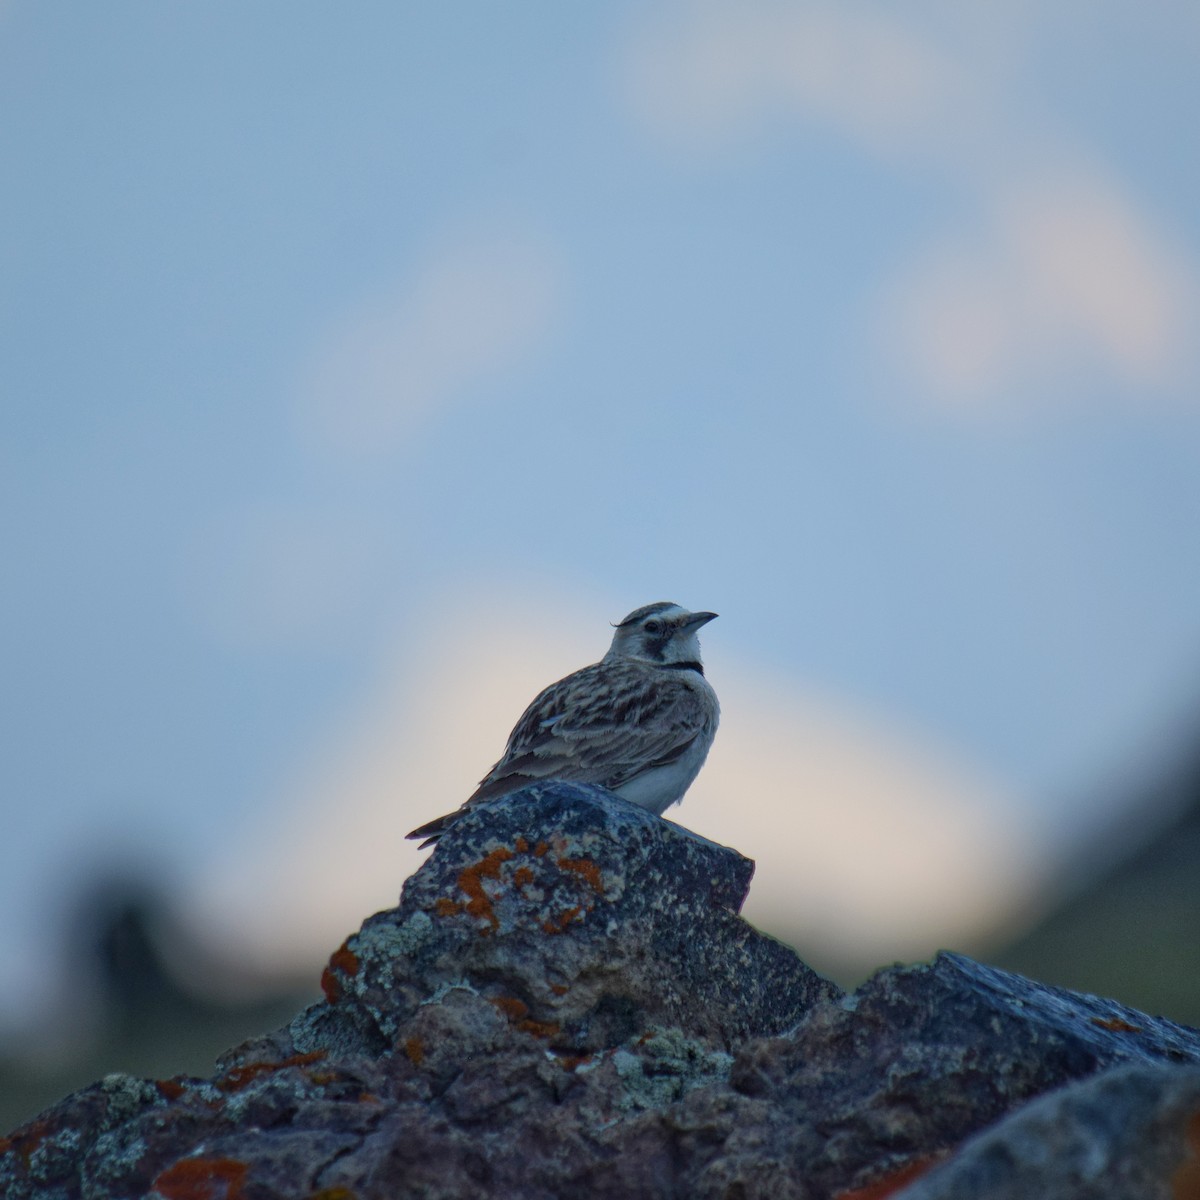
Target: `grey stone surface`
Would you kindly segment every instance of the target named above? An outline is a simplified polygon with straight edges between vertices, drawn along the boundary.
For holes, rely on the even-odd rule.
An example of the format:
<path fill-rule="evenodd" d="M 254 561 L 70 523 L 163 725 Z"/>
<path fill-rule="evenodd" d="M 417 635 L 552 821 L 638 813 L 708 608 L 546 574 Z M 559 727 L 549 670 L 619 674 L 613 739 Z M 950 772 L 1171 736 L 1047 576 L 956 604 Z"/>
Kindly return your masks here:
<path fill-rule="evenodd" d="M 950 1159 L 898 1194 L 904 1200 L 1021 1200 L 1046 1195 L 1058 1200 L 1193 1200 L 1200 1195 L 1200 1069 L 1157 1066 L 1123 1066 L 1060 1088 L 1031 1102 L 995 1126 L 965 1142 Z"/>
<path fill-rule="evenodd" d="M 803 964 L 791 949 L 753 929 L 737 915 L 750 884 L 754 863 L 594 786 L 553 784 L 531 788 L 469 812 L 438 845 L 428 863 L 406 883 L 399 908 L 373 916 L 347 944 L 345 961 L 358 963 L 352 972 L 335 963 L 332 986 L 338 1006 L 388 1042 L 432 995 L 464 986 L 545 1031 L 552 1048 L 577 1055 L 614 1046 L 657 1026 L 676 1026 L 718 1048 L 792 1027 L 817 1000 L 835 997 L 840 991 Z"/>
<path fill-rule="evenodd" d="M 1200 1063 L 1200 1033 L 1102 999 L 1050 987 L 944 952 L 929 965 L 883 969 L 841 1002 L 816 1007 L 795 1030 L 782 1037 L 750 1040 L 735 1058 L 729 1081 L 736 1093 L 767 1101 L 770 1151 L 780 1159 L 805 1163 L 805 1181 L 819 1195 L 832 1195 L 938 1159 L 964 1139 L 1047 1090 L 1123 1063 Z"/>
<path fill-rule="evenodd" d="M 159 1196 L 166 1200 L 496 1197 L 863 1198 L 893 1193 L 938 1162 L 943 1165 L 911 1187 L 931 1187 L 972 1153 L 972 1136 L 1019 1120 L 1035 1097 L 1133 1064 L 1147 1096 L 1142 1127 L 1161 1147 L 1143 1156 L 1148 1175 L 1179 1169 L 1182 1118 L 1200 1054 L 1200 1033 L 1098 999 L 1049 988 L 950 954 L 927 965 L 884 969 L 849 997 L 737 916 L 753 870 L 749 861 L 595 788 L 548 783 L 482 806 L 457 823 L 406 885 L 398 908 L 374 915 L 331 956 L 323 981 L 326 998 L 283 1028 L 229 1051 L 211 1078 L 146 1081 L 116 1075 L 74 1094 L 0 1143 L 0 1194 L 36 1198 Z M 1013 1147 L 1041 1145 L 1028 1135 Z"/>

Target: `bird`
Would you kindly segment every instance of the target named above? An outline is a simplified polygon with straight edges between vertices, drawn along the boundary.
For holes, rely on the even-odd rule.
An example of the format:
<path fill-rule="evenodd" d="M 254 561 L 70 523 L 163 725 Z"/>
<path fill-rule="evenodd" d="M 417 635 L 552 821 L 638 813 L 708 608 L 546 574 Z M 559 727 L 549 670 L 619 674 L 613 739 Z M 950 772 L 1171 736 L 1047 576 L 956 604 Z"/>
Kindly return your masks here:
<path fill-rule="evenodd" d="M 703 766 L 719 724 L 719 702 L 704 674 L 697 632 L 718 614 L 707 611 L 692 612 L 671 601 L 660 601 L 637 608 L 616 624 L 610 647 L 600 661 L 582 668 L 543 689 L 527 707 L 510 734 L 503 754 L 459 809 L 424 824 L 407 835 L 408 839 L 421 839 L 420 850 L 434 843 L 469 809 L 534 783 L 551 779 L 597 784 L 659 815 L 682 798 Z"/>

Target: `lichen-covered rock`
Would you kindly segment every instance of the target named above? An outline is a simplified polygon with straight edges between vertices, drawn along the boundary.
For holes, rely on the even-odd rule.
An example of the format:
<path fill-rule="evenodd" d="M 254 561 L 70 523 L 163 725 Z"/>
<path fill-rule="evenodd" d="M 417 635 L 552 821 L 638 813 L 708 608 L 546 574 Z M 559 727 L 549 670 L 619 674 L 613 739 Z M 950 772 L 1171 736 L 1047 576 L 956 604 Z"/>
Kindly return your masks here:
<path fill-rule="evenodd" d="M 1136 1012 L 1114 1002 L 1054 988 L 944 952 L 928 966 L 890 968 L 877 973 L 841 1005 L 820 1006 L 790 1035 L 748 1043 L 734 1063 L 730 1082 L 742 1093 L 771 1099 L 788 1133 L 779 1150 L 812 1163 L 808 1179 L 832 1187 L 843 1181 L 874 1178 L 885 1163 L 889 1170 L 905 1169 L 939 1155 L 1034 1095 L 1123 1062 L 1200 1062 L 1200 1033 Z M 820 1111 L 819 1129 L 805 1119 Z"/>
<path fill-rule="evenodd" d="M 375 915 L 334 955 L 326 981 L 327 997 L 355 1027 L 375 1032 L 386 1045 L 431 997 L 457 987 L 471 988 L 514 1022 L 563 1054 L 581 1055 L 625 1043 L 655 1027 L 678 1027 L 719 1049 L 790 1028 L 817 1002 L 840 994 L 836 987 L 804 965 L 791 949 L 755 930 L 736 915 L 748 891 L 754 863 L 596 787 L 554 783 L 517 793 L 467 812 L 440 841 L 426 866 L 406 883 L 399 908 Z"/>
<path fill-rule="evenodd" d="M 909 1185 L 925 1200 L 967 1192 L 929 1191 L 952 1170 L 976 1170 L 980 1130 L 1025 1130 L 1003 1145 L 1026 1182 L 1049 1141 L 1019 1123 L 1025 1112 L 1060 1113 L 1067 1124 L 1084 1111 L 1056 1088 L 1133 1064 L 1144 1073 L 1124 1088 L 1132 1125 L 1163 1145 L 1141 1155 L 1146 1179 L 1186 1168 L 1181 1128 L 1192 1094 L 1200 1059 L 1200 1033 L 1100 1000 L 1054 989 L 947 954 L 930 965 L 883 970 L 849 997 L 737 916 L 753 867 L 748 861 L 595 788 L 548 783 L 479 807 L 455 825 L 405 888 L 399 907 L 372 917 L 333 954 L 323 980 L 326 998 L 281 1029 L 229 1051 L 210 1080 L 179 1077 L 154 1083 L 115 1075 L 68 1098 L 0 1143 L 0 1195 L 35 1200 L 152 1196 L 168 1200 L 448 1198 L 466 1196 L 739 1198 L 743 1200 L 883 1197 Z M 1062 1145 L 1095 1155 L 1064 1126 Z M 1078 1196 L 1125 1196 L 1127 1192 L 1095 1190 Z M 1095 1122 L 1080 1138 L 1104 1135 Z"/>
<path fill-rule="evenodd" d="M 1126 1065 L 1059 1089 L 1028 1104 L 992 1128 L 967 1141 L 952 1157 L 899 1195 L 905 1200 L 1026 1200 L 1037 1195 L 1063 1200 L 1196 1200 L 1200 1195 L 1200 1069 Z"/>

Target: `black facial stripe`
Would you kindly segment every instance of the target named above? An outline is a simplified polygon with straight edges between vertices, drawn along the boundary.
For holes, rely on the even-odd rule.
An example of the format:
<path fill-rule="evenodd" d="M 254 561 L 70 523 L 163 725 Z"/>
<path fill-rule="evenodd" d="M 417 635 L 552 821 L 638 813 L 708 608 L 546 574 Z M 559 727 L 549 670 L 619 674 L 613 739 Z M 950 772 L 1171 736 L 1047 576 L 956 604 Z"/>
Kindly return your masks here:
<path fill-rule="evenodd" d="M 644 644 L 647 652 L 650 656 L 660 661 L 664 658 L 667 645 L 671 642 L 675 632 L 672 628 L 666 627 L 657 635 L 647 635 L 647 639 Z"/>
<path fill-rule="evenodd" d="M 662 663 L 663 669 L 682 670 L 693 670 L 703 676 L 704 672 L 702 664 L 698 661 L 689 661 L 685 662 Z"/>

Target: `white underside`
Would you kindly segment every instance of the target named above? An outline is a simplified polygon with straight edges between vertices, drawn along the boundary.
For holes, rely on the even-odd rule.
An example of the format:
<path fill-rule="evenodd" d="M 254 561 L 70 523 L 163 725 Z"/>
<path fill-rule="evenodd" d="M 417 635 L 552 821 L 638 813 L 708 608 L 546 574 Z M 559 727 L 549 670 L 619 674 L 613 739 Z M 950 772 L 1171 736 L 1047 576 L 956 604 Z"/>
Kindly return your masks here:
<path fill-rule="evenodd" d="M 620 796 L 659 815 L 669 807 L 681 800 L 701 769 L 711 745 L 712 738 L 697 739 L 678 761 L 647 771 L 620 787 L 613 789 Z"/>

